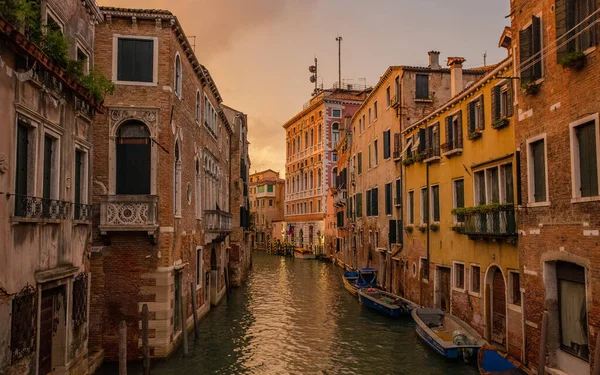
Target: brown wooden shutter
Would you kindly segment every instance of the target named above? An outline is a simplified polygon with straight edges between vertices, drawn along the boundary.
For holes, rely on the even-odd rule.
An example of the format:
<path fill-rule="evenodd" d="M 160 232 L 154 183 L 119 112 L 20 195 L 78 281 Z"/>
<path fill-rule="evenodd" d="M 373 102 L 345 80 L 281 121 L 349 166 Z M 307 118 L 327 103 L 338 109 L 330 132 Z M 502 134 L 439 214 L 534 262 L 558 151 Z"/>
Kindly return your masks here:
<path fill-rule="evenodd" d="M 462 111 L 461 109 L 458 113 L 458 130 L 456 135 L 455 136 L 455 137 L 457 141 L 457 148 L 462 148 L 463 133 L 462 129 L 464 128 L 462 127 L 463 121 L 463 116 Z"/>
<path fill-rule="evenodd" d="M 456 145 L 452 144 L 453 139 L 452 128 L 452 122 L 453 116 L 447 116 L 446 119 L 445 129 L 446 135 L 446 142 L 449 150 L 456 147 Z"/>
<path fill-rule="evenodd" d="M 473 108 L 475 104 L 474 100 L 473 102 L 468 103 L 467 109 L 468 125 L 468 131 L 472 133 L 475 129 L 475 123 L 474 112 Z"/>
<path fill-rule="evenodd" d="M 501 86 L 498 85 L 494 87 L 493 86 L 491 98 L 492 117 L 492 121 L 495 121 L 500 118 L 500 106 L 501 108 L 500 102 Z"/>
<path fill-rule="evenodd" d="M 510 117 L 513 115 L 514 106 L 513 101 L 513 85 L 511 81 L 507 81 L 507 116 Z"/>
<path fill-rule="evenodd" d="M 519 32 L 520 46 L 520 65 L 521 83 L 526 83 L 532 81 L 532 69 L 528 67 L 532 64 L 530 58 L 531 58 L 533 49 L 532 27 L 531 26 Z"/>
<path fill-rule="evenodd" d="M 531 62 L 532 66 L 532 74 L 534 81 L 542 77 L 542 58 L 541 31 L 541 21 L 539 17 L 532 16 L 532 40 L 533 44 L 532 49 L 532 54 L 533 58 Z"/>
<path fill-rule="evenodd" d="M 480 104 L 480 109 L 479 113 L 480 121 L 480 129 L 485 129 L 485 117 L 484 100 L 484 96 L 481 96 L 479 100 Z"/>
<path fill-rule="evenodd" d="M 535 202 L 542 202 L 546 201 L 546 191 L 545 168 L 545 152 L 544 141 L 540 140 L 532 144 L 532 153 L 534 165 L 534 198 Z"/>
<path fill-rule="evenodd" d="M 580 188 L 581 196 L 583 197 L 598 196 L 598 179 L 597 160 L 596 145 L 595 122 L 590 122 L 576 128 L 576 131 L 579 145 L 580 181 Z"/>
<path fill-rule="evenodd" d="M 563 57 L 567 54 L 566 34 L 568 29 L 567 28 L 567 0 L 555 0 L 555 16 L 556 32 L 557 58 L 557 62 L 560 62 Z"/>

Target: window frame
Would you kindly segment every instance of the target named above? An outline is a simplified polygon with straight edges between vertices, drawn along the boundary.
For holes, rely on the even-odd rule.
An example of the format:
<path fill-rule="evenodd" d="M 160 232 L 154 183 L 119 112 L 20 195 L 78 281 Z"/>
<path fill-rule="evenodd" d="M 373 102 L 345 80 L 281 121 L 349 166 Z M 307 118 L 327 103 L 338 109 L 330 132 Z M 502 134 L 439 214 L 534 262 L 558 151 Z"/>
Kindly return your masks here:
<path fill-rule="evenodd" d="M 378 102 L 376 99 L 373 104 L 373 122 L 377 121 L 378 117 Z"/>
<path fill-rule="evenodd" d="M 428 212 L 427 212 L 425 204 L 428 192 L 428 188 L 426 187 L 421 187 L 420 190 L 420 224 L 423 225 L 428 224 L 429 220 Z"/>
<path fill-rule="evenodd" d="M 44 13 L 43 25 L 47 26 L 48 24 L 48 16 L 50 16 L 59 27 L 63 35 L 64 35 L 65 22 L 52 7 L 48 4 L 46 4 L 46 10 Z"/>
<path fill-rule="evenodd" d="M 514 310 L 520 311 L 522 307 L 523 302 L 521 296 L 521 276 L 519 271 L 515 270 L 509 269 L 507 273 L 508 278 L 507 283 L 507 306 Z M 513 278 L 516 274 L 519 278 L 519 295 L 518 299 L 519 299 L 518 303 L 515 303 L 514 288 L 514 280 Z"/>
<path fill-rule="evenodd" d="M 174 59 L 174 78 L 173 85 L 174 83 L 173 91 L 176 97 L 177 97 L 181 100 L 183 97 L 182 93 L 183 89 L 182 87 L 183 81 L 182 77 L 183 75 L 183 66 L 181 57 L 178 51 L 176 51 Z M 179 69 L 179 76 L 177 75 Z"/>
<path fill-rule="evenodd" d="M 440 187 L 439 183 L 435 184 L 431 184 L 429 187 L 429 203 L 430 201 L 429 208 L 430 212 L 429 213 L 429 218 L 431 218 L 431 222 L 437 224 L 441 222 L 441 210 L 440 191 Z M 440 220 L 435 220 L 435 206 L 434 191 L 434 187 L 436 187 L 438 192 L 438 203 L 437 201 L 438 209 L 438 219 Z"/>
<path fill-rule="evenodd" d="M 577 203 L 595 201 L 600 200 L 600 116 L 598 112 L 582 118 L 569 124 L 571 171 L 571 178 L 572 196 L 571 203 Z M 593 121 L 595 126 L 596 146 L 596 167 L 598 179 L 598 195 L 586 197 L 582 197 L 580 189 L 581 185 L 580 179 L 579 146 L 577 140 L 576 128 Z"/>
<path fill-rule="evenodd" d="M 334 118 L 341 118 L 342 116 L 342 110 L 337 108 L 332 108 L 332 113 L 331 117 Z M 337 116 L 335 115 L 335 111 L 339 111 L 339 115 Z M 321 117 L 320 115 L 319 117 Z"/>
<path fill-rule="evenodd" d="M 79 52 L 86 56 L 85 64 L 82 64 L 82 70 L 85 75 L 89 74 L 91 65 L 91 60 L 90 62 L 91 54 L 86 46 L 84 46 L 83 43 L 78 40 L 77 39 L 76 44 L 75 55 L 76 61 L 79 61 Z"/>
<path fill-rule="evenodd" d="M 39 188 L 39 197 L 46 198 L 43 196 L 44 184 L 44 161 L 45 142 L 46 136 L 52 138 L 53 148 L 51 176 L 50 195 L 49 199 L 54 200 L 60 200 L 61 165 L 62 153 L 62 134 L 52 130 L 47 127 L 42 128 L 41 142 L 42 146 L 40 151 L 41 161 L 40 163 L 42 175 L 42 179 Z"/>
<path fill-rule="evenodd" d="M 459 292 L 463 292 L 463 294 L 466 290 L 466 267 L 464 262 L 460 261 L 453 261 L 452 270 L 452 290 Z M 458 286 L 457 285 L 458 276 L 457 272 L 457 268 L 458 266 L 462 266 L 462 287 Z"/>
<path fill-rule="evenodd" d="M 201 246 L 197 246 L 196 249 L 196 290 L 198 290 L 202 289 L 204 283 L 203 270 L 204 266 L 203 257 L 203 247 Z M 205 302 L 206 301 L 204 301 L 203 306 Z"/>
<path fill-rule="evenodd" d="M 543 133 L 526 140 L 527 154 L 527 187 L 528 199 L 527 206 L 532 207 L 549 206 L 551 201 L 549 194 L 548 162 L 548 155 L 547 133 Z M 535 202 L 535 196 L 534 165 L 532 148 L 532 144 L 540 141 L 544 141 L 544 158 L 545 180 L 546 200 L 541 202 Z"/>
<path fill-rule="evenodd" d="M 80 204 L 89 204 L 89 190 L 90 168 L 90 148 L 80 142 L 76 141 L 75 142 L 74 152 L 78 151 L 82 153 L 83 158 L 83 171 L 80 171 L 81 185 L 80 200 Z M 72 174 L 73 178 L 73 186 L 72 201 L 75 202 L 75 190 L 76 182 L 74 178 L 76 177 L 75 168 L 78 166 L 74 163 Z"/>
<path fill-rule="evenodd" d="M 414 189 L 412 189 L 407 192 L 407 217 L 408 225 L 414 225 Z"/>
<path fill-rule="evenodd" d="M 464 176 L 463 176 L 452 179 L 452 184 L 453 205 L 453 209 L 458 208 L 457 197 L 457 182 L 462 181 L 463 199 L 463 206 L 459 208 L 464 208 L 466 204 L 465 201 L 465 180 Z M 456 224 L 462 223 L 465 221 L 458 221 L 458 219 L 457 215 L 453 215 L 453 223 Z"/>
<path fill-rule="evenodd" d="M 469 294 L 476 297 L 480 297 L 481 295 L 481 289 L 482 285 L 481 280 L 482 279 L 481 268 L 480 264 L 476 264 L 472 263 L 469 268 Z M 475 291 L 473 287 L 474 287 L 473 282 L 475 280 L 474 273 L 474 268 L 480 269 L 479 270 L 478 274 L 479 282 L 479 290 Z"/>
<path fill-rule="evenodd" d="M 415 101 L 427 101 L 431 100 L 430 86 L 429 84 L 430 79 L 430 75 L 426 73 L 419 73 L 415 74 Z M 418 77 L 426 77 L 427 81 L 427 88 L 426 97 L 419 97 L 418 84 Z"/>
<path fill-rule="evenodd" d="M 146 86 L 158 86 L 158 37 L 151 37 L 149 36 L 135 35 L 113 34 L 113 42 L 112 65 L 112 81 L 117 85 Z M 118 80 L 118 45 L 119 39 L 126 39 L 149 40 L 153 41 L 153 78 L 152 82 L 123 81 Z"/>

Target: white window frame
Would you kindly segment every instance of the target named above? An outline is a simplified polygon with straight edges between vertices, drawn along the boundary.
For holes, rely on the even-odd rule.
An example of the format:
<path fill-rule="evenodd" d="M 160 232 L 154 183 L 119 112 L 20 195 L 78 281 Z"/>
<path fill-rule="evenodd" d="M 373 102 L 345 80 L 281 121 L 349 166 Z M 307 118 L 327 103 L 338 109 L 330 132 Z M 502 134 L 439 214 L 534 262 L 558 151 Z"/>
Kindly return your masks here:
<path fill-rule="evenodd" d="M 49 25 L 48 24 L 48 16 L 50 15 L 59 26 L 62 33 L 64 34 L 65 21 L 61 18 L 63 17 L 58 16 L 58 13 L 51 8 L 47 3 L 46 6 L 46 12 L 45 12 L 43 21 L 45 26 Z"/>
<path fill-rule="evenodd" d="M 332 113 L 331 117 L 334 118 L 341 118 L 342 116 L 342 110 L 338 108 L 332 108 Z M 335 111 L 339 111 L 339 116 L 337 116 L 335 115 Z"/>
<path fill-rule="evenodd" d="M 481 268 L 480 264 L 471 263 L 469 269 L 469 288 L 468 290 L 470 295 L 477 297 L 481 296 L 482 283 L 482 279 Z M 479 291 L 474 291 L 473 288 L 473 279 L 474 281 L 473 272 L 473 267 L 478 267 L 479 269 L 479 275 L 478 273 L 479 281 Z M 465 269 L 465 273 L 466 275 L 466 271 Z"/>
<path fill-rule="evenodd" d="M 522 280 L 520 272 L 517 270 L 509 269 L 507 273 L 507 280 L 506 284 L 507 288 L 507 304 L 508 308 L 514 311 L 521 312 L 523 303 L 523 298 L 521 298 L 521 305 L 513 304 L 514 297 L 513 290 L 514 292 L 513 284 L 513 280 L 512 275 L 515 274 L 519 275 L 519 281 L 522 286 Z M 522 288 L 521 285 L 518 292 L 521 292 Z"/>
<path fill-rule="evenodd" d="M 42 182 L 39 187 L 39 197 L 43 197 L 43 184 L 44 162 L 44 148 L 45 136 L 48 135 L 53 139 L 53 156 L 52 165 L 55 172 L 52 176 L 51 186 L 50 199 L 56 200 L 60 199 L 61 163 L 62 152 L 61 148 L 62 138 L 62 134 L 54 131 L 44 126 L 42 133 L 42 136 L 40 140 L 41 146 L 40 158 L 41 160 L 40 164 L 42 173 Z"/>
<path fill-rule="evenodd" d="M 420 224 L 422 225 L 427 224 L 425 221 L 425 204 L 424 195 L 426 198 L 427 192 L 427 187 L 421 187 L 420 190 L 420 197 L 419 195 L 420 201 Z"/>
<path fill-rule="evenodd" d="M 176 97 L 177 97 L 181 100 L 183 97 L 183 89 L 182 85 L 183 81 L 182 77 L 183 75 L 183 65 L 181 57 L 178 51 L 176 51 L 174 59 L 174 64 L 173 68 L 174 76 L 173 75 L 174 82 L 173 91 Z M 179 77 L 177 77 L 178 61 L 179 63 Z"/>
<path fill-rule="evenodd" d="M 459 292 L 463 292 L 463 294 L 466 290 L 467 282 L 466 278 L 467 278 L 466 266 L 464 262 L 460 261 L 453 261 L 451 276 L 452 278 L 452 290 Z M 457 265 L 462 265 L 463 269 L 463 287 L 461 288 L 457 286 Z"/>
<path fill-rule="evenodd" d="M 526 140 L 527 154 L 527 169 L 528 199 L 527 206 L 532 207 L 549 206 L 550 204 L 549 188 L 547 151 L 548 147 L 547 140 L 547 133 L 543 133 Z M 546 185 L 546 201 L 542 202 L 535 202 L 535 194 L 534 169 L 534 165 L 531 144 L 540 140 L 544 140 L 545 175 Z"/>
<path fill-rule="evenodd" d="M 115 84 L 120 85 L 145 86 L 158 86 L 158 37 L 153 37 L 134 35 L 113 34 L 113 42 L 112 65 L 112 80 Z M 152 40 L 153 42 L 153 81 L 151 82 L 122 81 L 118 80 L 118 42 L 120 38 L 125 39 Z"/>
<path fill-rule="evenodd" d="M 473 113 L 470 115 L 475 116 L 475 125 L 473 131 L 482 130 L 482 128 L 480 122 L 480 112 L 483 111 L 484 120 L 485 122 L 485 112 L 484 108 L 482 108 L 481 104 L 481 100 L 484 94 L 480 94 L 475 98 L 471 100 L 470 100 L 469 104 L 474 102 L 475 104 Z M 467 130 L 470 131 L 470 129 L 468 129 L 468 123 L 467 125 Z"/>
<path fill-rule="evenodd" d="M 580 180 L 579 149 L 576 133 L 576 128 L 579 126 L 592 121 L 595 123 L 596 147 L 597 168 L 599 192 L 600 193 L 600 122 L 599 113 L 595 113 L 570 123 L 569 128 L 570 132 L 571 170 L 572 196 L 571 203 L 587 202 L 600 200 L 600 195 L 595 196 L 587 197 L 581 197 L 580 184 Z"/>
<path fill-rule="evenodd" d="M 78 62 L 78 58 L 79 52 L 80 52 L 86 56 L 86 61 L 85 65 L 82 65 L 82 69 L 84 74 L 89 74 L 91 65 L 90 58 L 91 55 L 86 47 L 84 47 L 82 43 L 78 40 L 76 43 L 76 52 L 75 57 Z"/>

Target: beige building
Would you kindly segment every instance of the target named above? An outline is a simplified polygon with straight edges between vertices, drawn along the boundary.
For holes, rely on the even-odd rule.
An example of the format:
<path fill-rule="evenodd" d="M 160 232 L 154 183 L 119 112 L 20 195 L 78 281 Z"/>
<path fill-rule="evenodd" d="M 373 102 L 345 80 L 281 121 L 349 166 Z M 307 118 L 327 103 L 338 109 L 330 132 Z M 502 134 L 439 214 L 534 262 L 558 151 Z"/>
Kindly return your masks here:
<path fill-rule="evenodd" d="M 403 168 L 401 161 L 402 149 L 400 131 L 416 120 L 433 111 L 451 98 L 452 85 L 450 70 L 439 65 L 439 51 L 430 51 L 428 67 L 390 66 L 353 116 L 350 129 L 352 140 L 350 155 L 347 161 L 347 195 L 349 203 L 345 206 L 352 214 L 346 224 L 348 237 L 343 242 L 347 248 L 341 252 L 357 260 L 357 267 L 369 266 L 379 268 L 379 282 L 391 291 L 399 292 L 399 282 L 392 282 L 392 274 L 401 268 L 399 253 L 403 247 L 403 215 L 402 210 L 403 184 L 402 180 Z M 477 80 L 485 70 L 466 70 L 462 71 L 464 78 L 460 90 Z M 352 258 L 343 262 L 353 264 Z"/>
<path fill-rule="evenodd" d="M 81 74 L 87 74 L 93 61 L 95 25 L 103 19 L 94 1 L 50 0 L 41 2 L 36 25 L 21 25 L 13 7 L 17 2 L 4 2 L 0 7 L 0 137 L 0 255 L 3 264 L 0 274 L 0 374 L 87 374 L 91 361 L 88 347 L 90 286 L 89 263 L 91 224 L 92 121 L 97 111 L 105 111 L 81 84 L 74 71 L 66 73 L 67 63 L 81 66 Z M 51 37 L 64 41 L 68 47 L 65 54 L 38 48 L 42 43 L 33 31 L 37 27 L 42 31 L 41 41 Z"/>
<path fill-rule="evenodd" d="M 284 198 L 285 180 L 280 178 L 278 172 L 269 169 L 259 172 L 250 175 L 250 209 L 254 230 L 254 247 L 260 249 L 266 249 L 267 244 L 274 239 L 272 234 L 274 226 L 273 222 L 283 220 L 284 214 Z"/>
<path fill-rule="evenodd" d="M 312 251 L 315 246 L 323 247 L 325 240 L 325 203 L 327 192 L 337 174 L 337 155 L 335 148 L 340 136 L 340 130 L 345 121 L 349 120 L 366 96 L 367 92 L 348 89 L 327 89 L 319 93 L 304 105 L 304 109 L 287 121 L 283 126 L 286 132 L 286 174 L 285 207 L 286 234 L 289 240 L 295 243 L 297 248 Z"/>

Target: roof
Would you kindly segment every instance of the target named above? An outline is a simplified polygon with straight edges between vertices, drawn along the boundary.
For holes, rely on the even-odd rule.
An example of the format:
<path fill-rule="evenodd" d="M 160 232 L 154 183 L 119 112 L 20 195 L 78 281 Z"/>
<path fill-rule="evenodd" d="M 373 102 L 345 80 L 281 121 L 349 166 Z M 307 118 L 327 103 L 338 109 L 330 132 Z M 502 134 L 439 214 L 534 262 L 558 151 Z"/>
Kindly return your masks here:
<path fill-rule="evenodd" d="M 280 173 L 276 171 L 271 169 L 267 169 L 262 171 L 252 173 L 251 175 L 250 173 L 250 176 L 254 176 L 255 175 L 265 173 L 270 171 L 271 172 L 276 173 L 274 174 L 278 174 Z"/>

